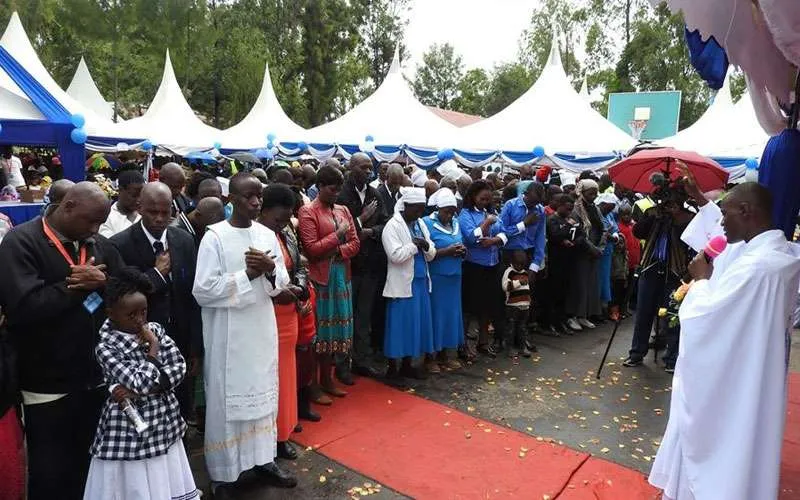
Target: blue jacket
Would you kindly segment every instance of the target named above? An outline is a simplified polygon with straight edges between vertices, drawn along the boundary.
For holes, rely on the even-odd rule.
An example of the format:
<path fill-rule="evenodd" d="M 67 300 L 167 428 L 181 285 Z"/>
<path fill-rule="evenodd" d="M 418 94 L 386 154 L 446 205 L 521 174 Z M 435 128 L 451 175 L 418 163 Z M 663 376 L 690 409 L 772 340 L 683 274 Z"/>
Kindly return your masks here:
<path fill-rule="evenodd" d="M 502 230 L 502 226 L 499 219 L 490 227 L 490 234 L 477 235 L 476 230 L 480 233 L 480 225 L 486 217 L 486 212 L 480 211 L 473 209 L 463 208 L 460 213 L 458 219 L 464 244 L 467 249 L 465 260 L 469 262 L 487 267 L 493 266 L 499 264 L 499 250 L 497 246 L 493 246 L 486 248 L 481 247 L 478 243 L 479 237 L 493 237 L 497 236 L 506 241 L 507 239 Z"/>
<path fill-rule="evenodd" d="M 531 266 L 534 271 L 538 271 L 542 266 L 544 262 L 546 239 L 546 216 L 541 203 L 532 209 L 538 216 L 537 223 L 523 228 L 522 223 L 529 211 L 523 200 L 523 196 L 519 196 L 510 200 L 503 206 L 500 217 L 504 232 L 508 238 L 508 242 L 504 248 L 508 250 L 514 250 L 521 249 L 526 251 L 532 249 L 533 257 Z"/>

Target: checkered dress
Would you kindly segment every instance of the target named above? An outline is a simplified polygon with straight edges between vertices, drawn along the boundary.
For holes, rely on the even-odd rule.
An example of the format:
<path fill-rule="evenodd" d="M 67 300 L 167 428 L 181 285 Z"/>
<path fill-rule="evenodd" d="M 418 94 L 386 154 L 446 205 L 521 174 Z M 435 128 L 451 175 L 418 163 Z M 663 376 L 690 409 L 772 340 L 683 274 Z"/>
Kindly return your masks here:
<path fill-rule="evenodd" d="M 140 435 L 136 433 L 135 428 L 118 404 L 110 396 L 104 406 L 90 453 L 97 458 L 107 460 L 139 460 L 166 454 L 170 446 L 183 436 L 187 426 L 180 414 L 179 405 L 173 390 L 182 380 L 186 372 L 186 363 L 172 339 L 166 335 L 164 328 L 157 323 L 150 323 L 149 327 L 159 340 L 160 347 L 156 363 L 146 357 L 147 348 L 141 344 L 136 336 L 113 329 L 109 319 L 100 329 L 100 340 L 95 353 L 109 387 L 119 384 L 139 395 L 131 401 L 149 427 Z"/>

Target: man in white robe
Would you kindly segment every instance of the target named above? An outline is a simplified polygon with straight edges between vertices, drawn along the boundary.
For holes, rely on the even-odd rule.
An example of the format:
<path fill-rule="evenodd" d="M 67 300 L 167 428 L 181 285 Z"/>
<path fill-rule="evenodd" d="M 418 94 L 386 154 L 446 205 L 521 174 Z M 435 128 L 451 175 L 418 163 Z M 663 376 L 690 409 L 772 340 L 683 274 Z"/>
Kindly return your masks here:
<path fill-rule="evenodd" d="M 261 209 L 262 185 L 252 174 L 240 173 L 231 178 L 229 193 L 234 212 L 229 220 L 209 226 L 200 244 L 193 294 L 202 308 L 203 331 L 205 352 L 204 367 L 206 401 L 205 456 L 207 468 L 215 491 L 221 483 L 234 483 L 241 473 L 253 468 L 274 485 L 288 488 L 296 485 L 296 479 L 280 469 L 274 462 L 276 454 L 276 422 L 278 399 L 278 351 L 277 328 L 272 299 L 282 293 L 290 281 L 275 234 L 263 225 L 252 222 Z"/>
<path fill-rule="evenodd" d="M 669 421 L 649 478 L 651 484 L 664 490 L 664 498 L 670 500 L 744 500 L 777 498 L 784 424 L 789 340 L 793 307 L 800 281 L 800 261 L 795 250 L 780 231 L 772 229 L 771 196 L 765 188 L 755 183 L 745 183 L 735 188 L 723 202 L 721 212 L 711 203 L 705 204 L 682 239 L 697 249 L 701 240 L 715 236 L 713 219 L 720 220 L 729 243 L 724 252 L 709 264 L 702 252 L 690 263 L 689 270 L 695 281 L 680 307 L 681 337 L 680 350 L 673 382 Z M 687 189 L 699 202 L 703 197 L 695 190 Z"/>

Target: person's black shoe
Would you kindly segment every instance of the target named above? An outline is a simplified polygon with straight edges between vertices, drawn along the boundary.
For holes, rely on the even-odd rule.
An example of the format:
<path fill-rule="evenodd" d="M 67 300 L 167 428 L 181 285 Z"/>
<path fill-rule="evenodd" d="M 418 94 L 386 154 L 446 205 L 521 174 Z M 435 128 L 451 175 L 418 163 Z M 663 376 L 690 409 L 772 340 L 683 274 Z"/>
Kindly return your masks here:
<path fill-rule="evenodd" d="M 255 470 L 260 477 L 265 480 L 269 485 L 281 488 L 293 488 L 297 486 L 297 479 L 292 475 L 286 471 L 283 470 L 274 462 L 264 465 L 256 466 Z"/>
<path fill-rule="evenodd" d="M 335 370 L 335 375 L 337 380 L 344 385 L 349 386 L 353 386 L 355 383 L 350 372 L 348 371 L 346 372 L 342 370 Z"/>
<path fill-rule="evenodd" d="M 212 500 L 231 500 L 235 499 L 235 494 L 233 490 L 234 483 L 214 482 L 213 480 L 210 485 L 210 496 Z"/>
<path fill-rule="evenodd" d="M 638 367 L 643 365 L 643 359 L 639 358 L 628 357 L 622 364 L 626 367 Z"/>
<path fill-rule="evenodd" d="M 398 389 L 403 390 L 408 389 L 408 385 L 398 369 L 394 366 L 390 365 L 386 373 L 385 378 L 385 382 L 389 385 Z"/>
<path fill-rule="evenodd" d="M 526 345 L 520 350 L 519 355 L 526 358 L 530 358 L 531 356 L 532 351 L 530 350 L 526 342 Z M 534 345 L 533 347 L 533 351 L 534 353 L 536 348 Z"/>
<path fill-rule="evenodd" d="M 277 457 L 282 459 L 291 460 L 295 460 L 299 457 L 293 445 L 287 441 L 277 441 Z"/>
<path fill-rule="evenodd" d="M 321 420 L 321 416 L 312 409 L 310 402 L 310 388 L 306 387 L 307 388 L 301 388 L 298 392 L 298 418 L 301 419 L 313 422 L 317 422 Z"/>
<path fill-rule="evenodd" d="M 357 375 L 365 377 L 374 378 L 378 378 L 383 375 L 381 371 L 371 366 L 358 364 L 353 364 L 351 371 Z"/>
<path fill-rule="evenodd" d="M 424 368 L 420 367 L 415 367 L 408 365 L 402 367 L 400 371 L 400 375 L 407 378 L 418 380 L 426 380 L 428 377 L 428 373 Z"/>

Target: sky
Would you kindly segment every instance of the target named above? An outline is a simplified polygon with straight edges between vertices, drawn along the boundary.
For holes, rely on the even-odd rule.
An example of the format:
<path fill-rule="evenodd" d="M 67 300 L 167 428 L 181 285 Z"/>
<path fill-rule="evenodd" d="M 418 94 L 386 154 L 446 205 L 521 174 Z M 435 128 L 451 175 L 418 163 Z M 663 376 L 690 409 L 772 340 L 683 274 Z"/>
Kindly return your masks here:
<path fill-rule="evenodd" d="M 539 0 L 411 0 L 410 22 L 406 31 L 405 43 L 410 56 L 408 60 L 403 62 L 404 72 L 407 76 L 413 75 L 417 64 L 421 63 L 423 54 L 432 44 L 449 42 L 461 56 L 466 69 L 478 67 L 490 70 L 497 63 L 509 62 L 516 59 L 518 51 L 518 43 L 523 30 L 528 27 L 533 9 L 541 3 Z"/>

